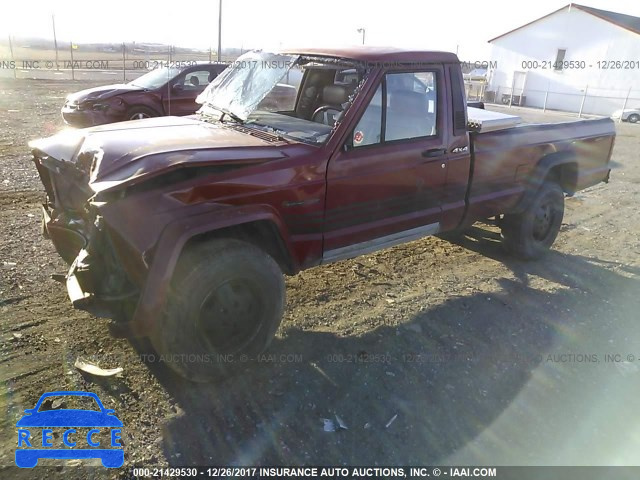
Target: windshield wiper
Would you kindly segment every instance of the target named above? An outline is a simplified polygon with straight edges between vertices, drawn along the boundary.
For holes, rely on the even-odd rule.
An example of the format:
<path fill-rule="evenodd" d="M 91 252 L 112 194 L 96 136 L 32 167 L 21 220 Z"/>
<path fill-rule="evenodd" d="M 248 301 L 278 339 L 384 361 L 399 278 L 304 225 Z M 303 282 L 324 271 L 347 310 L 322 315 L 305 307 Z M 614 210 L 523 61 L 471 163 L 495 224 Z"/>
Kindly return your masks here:
<path fill-rule="evenodd" d="M 224 108 L 219 107 L 209 103 L 207 103 L 206 106 L 216 110 L 222 113 L 223 115 L 219 118 L 221 123 L 225 115 L 229 117 L 237 123 L 240 124 L 244 124 L 244 120 L 229 110 Z"/>

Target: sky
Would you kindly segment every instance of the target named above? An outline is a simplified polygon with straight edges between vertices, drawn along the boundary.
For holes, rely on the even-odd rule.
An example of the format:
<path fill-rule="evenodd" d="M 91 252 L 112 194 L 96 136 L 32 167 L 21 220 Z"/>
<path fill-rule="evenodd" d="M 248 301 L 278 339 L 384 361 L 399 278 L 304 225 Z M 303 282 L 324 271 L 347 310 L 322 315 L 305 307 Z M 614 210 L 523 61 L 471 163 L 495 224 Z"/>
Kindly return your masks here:
<path fill-rule="evenodd" d="M 313 2 L 289 0 L 223 0 L 222 47 L 271 48 L 298 46 L 328 46 L 361 44 L 362 38 L 358 28 L 365 28 L 365 43 L 369 45 L 383 45 L 458 52 L 460 58 L 469 61 L 488 60 L 490 51 L 488 40 L 569 4 L 567 0 L 537 0 L 533 2 L 486 0 L 479 2 L 456 0 L 386 0 L 318 0 Z M 0 40 L 4 43 L 9 35 L 17 37 L 52 37 L 51 14 L 55 15 L 56 30 L 59 41 L 88 42 L 156 42 L 191 47 L 216 49 L 218 32 L 218 0 L 200 0 L 152 2 L 141 0 L 110 0 L 101 2 L 90 0 L 26 0 L 4 4 L 0 18 Z M 640 17 L 640 2 L 627 0 L 585 0 L 585 5 Z"/>

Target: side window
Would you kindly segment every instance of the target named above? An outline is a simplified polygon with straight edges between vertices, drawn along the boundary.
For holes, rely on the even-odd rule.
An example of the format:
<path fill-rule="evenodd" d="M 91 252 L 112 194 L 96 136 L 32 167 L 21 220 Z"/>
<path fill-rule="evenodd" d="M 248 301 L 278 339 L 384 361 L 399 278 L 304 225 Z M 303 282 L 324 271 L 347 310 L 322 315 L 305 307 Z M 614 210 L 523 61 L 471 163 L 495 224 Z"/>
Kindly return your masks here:
<path fill-rule="evenodd" d="M 209 84 L 211 75 L 211 80 L 215 77 L 215 73 L 212 73 L 207 70 L 201 70 L 197 71 L 193 71 L 186 74 L 182 83 L 186 91 L 187 90 L 201 90 Z"/>
<path fill-rule="evenodd" d="M 387 82 L 387 109 L 385 135 L 385 141 L 408 139 L 436 135 L 437 95 L 435 77 L 435 72 L 413 72 L 411 73 L 394 73 L 386 75 Z"/>
<path fill-rule="evenodd" d="M 427 71 L 423 72 L 397 73 L 387 73 L 384 81 L 379 87 L 353 132 L 352 145 L 358 147 L 390 141 L 416 138 L 436 135 L 437 103 L 437 85 L 435 72 Z M 387 98 L 383 106 L 383 97 Z M 383 108 L 385 121 L 383 126 Z M 385 88 L 387 95 L 382 95 Z"/>
<path fill-rule="evenodd" d="M 354 130 L 353 135 L 352 143 L 354 147 L 376 144 L 381 142 L 382 120 L 382 85 L 380 85 L 376 91 L 359 122 Z"/>

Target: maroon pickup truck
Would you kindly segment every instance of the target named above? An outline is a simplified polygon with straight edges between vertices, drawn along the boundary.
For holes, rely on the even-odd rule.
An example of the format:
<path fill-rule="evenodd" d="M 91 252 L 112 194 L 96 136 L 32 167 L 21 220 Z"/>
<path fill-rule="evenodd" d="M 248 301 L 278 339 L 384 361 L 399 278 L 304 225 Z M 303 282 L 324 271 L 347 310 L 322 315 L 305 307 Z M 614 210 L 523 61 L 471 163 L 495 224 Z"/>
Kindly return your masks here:
<path fill-rule="evenodd" d="M 350 49 L 302 49 L 277 53 L 249 52 L 218 77 L 197 99 L 203 105 L 193 117 L 163 117 L 78 130 L 31 142 L 34 160 L 46 190 L 44 231 L 70 266 L 66 282 L 71 301 L 81 308 L 98 307 L 113 313 L 124 336 L 148 336 L 173 369 L 193 380 L 205 380 L 235 371 L 240 363 L 228 361 L 235 355 L 250 359 L 267 348 L 281 321 L 285 304 L 284 274 L 291 275 L 314 266 L 353 257 L 437 233 L 460 229 L 482 219 L 497 218 L 508 250 L 527 260 L 544 253 L 554 242 L 563 218 L 565 196 L 608 179 L 615 129 L 610 119 L 513 126 L 478 132 L 468 121 L 461 70 L 457 57 L 450 53 L 361 47 Z M 290 111 L 270 111 L 262 108 L 290 68 L 303 72 Z"/>

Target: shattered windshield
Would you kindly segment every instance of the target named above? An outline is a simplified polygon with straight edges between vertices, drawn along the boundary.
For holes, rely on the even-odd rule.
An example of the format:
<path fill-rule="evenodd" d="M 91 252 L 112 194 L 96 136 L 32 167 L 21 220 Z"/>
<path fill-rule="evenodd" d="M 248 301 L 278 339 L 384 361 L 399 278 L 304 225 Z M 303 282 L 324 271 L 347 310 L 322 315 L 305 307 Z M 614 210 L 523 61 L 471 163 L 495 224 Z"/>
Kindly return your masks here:
<path fill-rule="evenodd" d="M 352 60 L 329 57 L 317 57 L 289 54 L 275 54 L 263 52 L 251 52 L 237 59 L 234 65 L 221 74 L 196 100 L 204 106 L 198 111 L 204 121 L 237 122 L 247 127 L 272 133 L 282 138 L 313 144 L 320 144 L 326 141 L 346 113 L 366 76 L 366 70 Z"/>
<path fill-rule="evenodd" d="M 202 105 L 204 110 L 213 109 L 223 112 L 243 121 L 254 111 L 265 97 L 297 62 L 299 55 L 276 54 L 258 51 L 252 51 L 241 56 L 228 68 L 213 81 L 195 100 Z"/>

